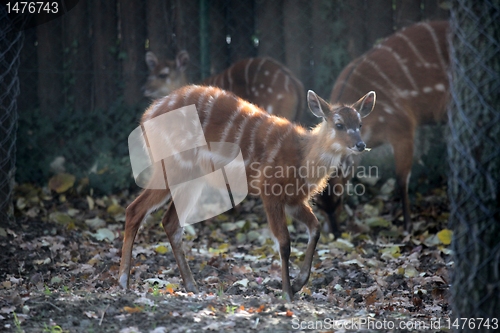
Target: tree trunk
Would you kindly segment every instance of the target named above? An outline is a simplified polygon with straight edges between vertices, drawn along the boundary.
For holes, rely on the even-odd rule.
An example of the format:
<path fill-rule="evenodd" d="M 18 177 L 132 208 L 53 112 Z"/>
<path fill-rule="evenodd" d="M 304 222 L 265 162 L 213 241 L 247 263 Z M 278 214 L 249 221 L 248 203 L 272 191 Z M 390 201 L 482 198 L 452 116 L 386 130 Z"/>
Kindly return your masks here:
<path fill-rule="evenodd" d="M 423 0 L 423 6 L 424 4 L 423 13 L 423 19 L 428 20 L 445 20 L 449 19 L 449 10 L 445 9 L 444 5 L 444 1 L 440 0 Z"/>
<path fill-rule="evenodd" d="M 142 97 L 141 87 L 145 81 L 147 75 L 146 66 L 144 59 L 145 51 L 146 28 L 144 23 L 145 15 L 144 5 L 134 0 L 119 0 L 122 44 L 122 50 L 126 54 L 123 60 L 123 79 L 124 89 L 123 91 L 125 103 L 130 106 L 136 105 L 140 101 Z"/>
<path fill-rule="evenodd" d="M 117 8 L 116 1 L 112 0 L 104 2 L 100 1 L 93 2 L 92 15 L 94 31 L 93 40 L 93 65 L 94 73 L 93 84 L 95 103 L 95 109 L 106 110 L 116 99 L 118 94 L 117 90 L 118 72 L 116 47 L 118 42 L 117 35 Z"/>
<path fill-rule="evenodd" d="M 396 28 L 399 29 L 420 21 L 422 19 L 421 8 L 421 4 L 420 0 L 397 0 L 396 5 Z"/>
<path fill-rule="evenodd" d="M 36 28 L 32 28 L 24 30 L 24 43 L 21 54 L 19 73 L 20 90 L 22 91 L 23 98 L 18 99 L 18 108 L 21 112 L 29 110 L 32 111 L 38 103 L 38 97 L 37 93 L 38 81 L 37 58 L 37 51 Z"/>
<path fill-rule="evenodd" d="M 59 20 L 55 20 L 40 25 L 36 27 L 38 44 L 37 48 L 38 70 L 38 95 L 40 106 L 40 113 L 54 120 L 62 106 L 63 95 L 62 88 L 62 62 L 63 54 L 61 44 L 61 25 Z"/>
<path fill-rule="evenodd" d="M 147 35 L 149 40 L 149 50 L 153 52 L 161 59 L 174 59 L 176 55 L 173 43 L 173 30 L 171 10 L 171 5 L 170 1 L 160 0 L 148 0 L 146 4 Z"/>
<path fill-rule="evenodd" d="M 63 20 L 63 33 L 64 49 L 66 72 L 66 76 L 64 84 L 67 88 L 65 96 L 65 105 L 73 111 L 80 112 L 88 112 L 91 108 L 91 91 L 90 87 L 91 81 L 91 70 L 92 66 L 90 54 L 91 49 L 89 24 L 88 20 L 90 16 L 87 11 L 87 2 L 82 1 L 67 13 L 62 16 Z"/>
<path fill-rule="evenodd" d="M 225 0 L 212 0 L 210 3 L 210 23 L 209 21 L 210 29 L 210 71 L 210 75 L 216 74 L 227 68 L 230 64 L 228 46 L 226 39 L 227 31 L 225 7 L 224 4 Z"/>
<path fill-rule="evenodd" d="M 281 62 L 285 63 L 284 50 L 283 21 L 283 0 L 267 1 L 269 0 L 257 0 L 255 4 L 256 18 L 256 31 L 259 39 L 258 52 L 258 56 L 269 56 Z"/>
<path fill-rule="evenodd" d="M 329 7 L 328 9 L 323 0 L 313 0 L 311 3 L 312 38 L 312 46 L 311 50 L 312 64 L 313 64 L 311 73 L 314 81 L 312 86 L 309 86 L 322 96 L 328 96 L 330 86 L 334 81 L 333 77 L 330 83 L 329 81 L 327 86 L 323 85 L 322 75 L 325 70 L 321 68 L 324 62 L 323 59 L 323 54 L 331 51 L 329 49 L 333 47 L 332 24 L 328 20 L 332 18 L 327 14 L 330 14 Z"/>
<path fill-rule="evenodd" d="M 349 4 L 345 6 L 345 15 L 343 15 L 347 21 L 348 32 L 347 36 L 348 44 L 347 46 L 348 52 L 352 59 L 356 58 L 362 54 L 368 49 L 366 40 L 365 11 L 366 11 L 365 4 L 364 0 L 353 0 L 348 2 Z"/>
<path fill-rule="evenodd" d="M 311 44 L 310 17 L 310 5 L 309 1 L 303 0 L 284 0 L 284 31 L 285 53 L 286 66 L 301 80 L 305 87 L 311 87 L 313 82 L 309 69 L 310 56 L 309 52 L 309 48 Z"/>
<path fill-rule="evenodd" d="M 452 243 L 454 268 L 451 284 L 453 315 L 461 326 L 463 322 L 459 318 L 490 318 L 497 318 L 500 307 L 500 139 L 500 97 L 499 93 L 500 81 L 500 58 L 497 53 L 500 46 L 500 1 L 482 2 L 471 0 L 454 1 L 451 14 L 452 45 L 451 49 L 452 81 L 451 89 L 452 103 L 449 112 L 449 121 L 450 131 L 448 152 L 449 156 L 450 175 L 448 186 L 451 210 L 450 223 L 454 233 L 454 238 Z M 479 327 L 476 319 L 474 330 L 467 321 L 464 327 L 464 331 L 489 331 L 486 326 Z"/>
<path fill-rule="evenodd" d="M 367 47 L 371 48 L 377 41 L 390 35 L 394 32 L 393 27 L 394 29 L 393 17 L 392 0 L 371 0 L 366 2 L 366 30 L 367 38 L 366 36 Z"/>
<path fill-rule="evenodd" d="M 255 55 L 255 48 L 253 44 L 252 38 L 254 34 L 254 8 L 253 1 L 229 1 L 230 28 L 229 33 L 231 37 L 231 64 L 243 58 L 251 57 Z"/>
<path fill-rule="evenodd" d="M 190 61 L 189 68 L 187 74 L 189 82 L 199 82 L 201 79 L 201 74 L 200 65 L 201 61 L 200 46 L 200 23 L 199 0 L 176 0 L 175 11 L 176 18 L 175 21 L 175 31 L 177 38 L 176 43 L 177 51 L 185 50 L 189 53 Z"/>

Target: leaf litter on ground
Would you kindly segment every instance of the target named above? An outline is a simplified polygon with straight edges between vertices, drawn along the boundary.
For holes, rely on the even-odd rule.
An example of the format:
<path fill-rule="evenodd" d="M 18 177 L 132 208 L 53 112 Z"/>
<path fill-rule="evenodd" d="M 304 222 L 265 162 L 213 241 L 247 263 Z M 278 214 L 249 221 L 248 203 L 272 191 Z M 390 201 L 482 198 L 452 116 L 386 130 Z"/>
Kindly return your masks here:
<path fill-rule="evenodd" d="M 338 324 L 370 317 L 379 320 L 430 320 L 449 317 L 448 288 L 452 231 L 446 229 L 446 206 L 440 201 L 419 201 L 434 206 L 431 218 L 426 207 L 422 207 L 422 216 L 415 206 L 413 219 L 421 229 L 413 235 L 406 235 L 398 218 L 391 214 L 395 204 L 390 199 L 392 183 L 382 188 L 381 196 L 351 207 L 350 223 L 343 225 L 342 237 L 335 239 L 331 235 L 323 234 L 318 245 L 309 282 L 296 296 L 294 303 L 286 303 L 281 296 L 281 274 L 279 257 L 267 226 L 259 199 L 247 198 L 239 208 L 205 222 L 189 226 L 185 233 L 185 248 L 192 271 L 199 285 L 200 294 L 185 293 L 170 245 L 161 226 L 162 209 L 148 218 L 139 231 L 133 251 L 134 258 L 129 293 L 119 290 L 116 280 L 119 266 L 125 206 L 135 197 L 127 192 L 105 196 L 96 196 L 90 191 L 79 193 L 66 177 L 52 183 L 51 189 L 22 184 L 15 189 L 16 221 L 0 226 L 0 249 L 4 255 L 0 263 L 0 326 L 12 331 L 17 325 L 26 332 L 36 332 L 48 327 L 60 327 L 63 331 L 78 332 L 96 331 L 103 332 L 160 332 L 164 327 L 167 332 L 236 330 L 243 331 L 291 331 L 294 319 L 304 322 L 333 320 Z M 292 239 L 291 276 L 298 273 L 307 241 L 305 226 L 288 221 Z M 316 215 L 325 224 L 323 215 L 315 208 Z"/>

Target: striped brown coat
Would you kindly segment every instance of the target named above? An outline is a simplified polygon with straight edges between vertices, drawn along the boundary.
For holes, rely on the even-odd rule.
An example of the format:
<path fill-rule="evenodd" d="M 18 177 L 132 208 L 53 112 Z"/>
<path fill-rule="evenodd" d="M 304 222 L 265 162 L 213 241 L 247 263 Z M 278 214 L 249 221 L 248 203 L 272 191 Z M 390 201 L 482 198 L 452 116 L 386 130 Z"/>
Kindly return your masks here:
<path fill-rule="evenodd" d="M 237 144 L 241 150 L 246 171 L 249 192 L 262 198 L 271 231 L 278 243 L 282 262 L 283 291 L 287 299 L 291 300 L 293 296 L 308 280 L 314 252 L 320 231 L 319 224 L 309 205 L 309 198 L 324 187 L 329 175 L 345 156 L 361 153 L 366 148 L 360 136 L 361 118 L 370 113 L 375 102 L 375 93 L 371 92 L 352 105 L 330 105 L 310 90 L 308 94 L 308 103 L 312 113 L 324 120 L 316 127 L 309 131 L 283 118 L 270 115 L 256 106 L 237 97 L 233 94 L 214 87 L 186 86 L 153 103 L 144 114 L 141 121 L 143 125 L 158 116 L 188 105 L 195 105 L 205 137 L 207 142 L 228 142 Z M 132 247 L 139 226 L 146 216 L 169 200 L 170 193 L 168 185 L 164 190 L 145 189 L 127 209 L 119 282 L 125 289 L 128 285 Z M 286 224 L 285 213 L 306 224 L 310 237 L 301 271 L 292 287 L 289 276 L 290 237 Z M 169 239 L 187 290 L 196 291 L 196 286 L 182 249 L 182 231 L 174 205 L 170 205 L 163 219 L 163 225 Z M 197 152 L 193 165 L 200 165 L 210 172 L 210 161 L 219 158 L 215 152 L 201 147 Z M 186 134 L 180 127 L 178 137 Z M 158 174 L 165 172 L 158 167 Z M 161 136 L 161 131 L 155 132 Z"/>
<path fill-rule="evenodd" d="M 411 230 L 408 188 L 414 150 L 414 138 L 417 126 L 427 124 L 434 124 L 445 119 L 449 88 L 448 75 L 449 58 L 447 37 L 449 26 L 448 21 L 435 21 L 418 23 L 401 30 L 386 38 L 365 54 L 349 63 L 338 77 L 332 90 L 330 98 L 330 103 L 353 103 L 362 91 L 375 90 L 377 93 L 377 104 L 371 114 L 363 122 L 363 138 L 369 147 L 373 148 L 385 143 L 391 144 L 394 154 L 397 178 L 403 203 L 403 212 L 406 229 Z M 320 202 L 330 217 L 332 229 L 336 231 L 337 217 L 342 202 L 330 192 L 322 194 Z M 346 180 L 333 177 L 330 181 L 330 187 Z"/>
<path fill-rule="evenodd" d="M 215 86 L 232 92 L 244 99 L 259 106 L 270 114 L 281 116 L 291 120 L 301 120 L 305 105 L 305 96 L 303 84 L 287 67 L 271 58 L 263 57 L 261 58 L 247 58 L 238 61 L 220 73 L 206 79 L 200 84 Z M 189 83 L 185 73 L 189 61 L 189 57 L 186 51 L 180 51 L 175 61 L 169 60 L 160 60 L 151 52 L 146 53 L 146 60 L 150 73 L 144 88 L 144 94 L 149 97 L 160 98 Z"/>

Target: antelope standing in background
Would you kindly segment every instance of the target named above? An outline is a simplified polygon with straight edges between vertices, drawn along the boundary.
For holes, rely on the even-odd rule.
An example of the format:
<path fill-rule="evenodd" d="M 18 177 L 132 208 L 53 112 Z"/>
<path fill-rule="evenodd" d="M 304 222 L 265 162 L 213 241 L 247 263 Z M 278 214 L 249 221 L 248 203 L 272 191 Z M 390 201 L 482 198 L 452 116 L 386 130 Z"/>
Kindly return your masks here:
<path fill-rule="evenodd" d="M 259 106 L 270 114 L 284 117 L 290 120 L 299 120 L 305 107 L 304 89 L 300 80 L 286 67 L 273 59 L 264 57 L 265 58 L 249 58 L 238 61 L 222 72 L 204 80 L 201 84 L 215 86 L 232 92 L 241 98 Z M 188 84 L 185 71 L 189 62 L 189 54 L 185 51 L 180 51 L 174 61 L 169 60 L 160 61 L 153 52 L 147 52 L 145 58 L 150 73 L 144 88 L 144 95 L 153 98 L 159 98 L 167 95 L 172 91 Z"/>
<path fill-rule="evenodd" d="M 377 104 L 371 114 L 363 122 L 363 139 L 371 149 L 387 142 L 393 149 L 397 182 L 402 199 L 404 223 L 407 231 L 411 231 L 411 223 L 408 190 L 408 186 L 413 159 L 415 131 L 419 125 L 439 123 L 445 119 L 449 85 L 447 73 L 449 62 L 447 36 L 449 25 L 447 21 L 435 21 L 418 23 L 399 31 L 388 37 L 362 56 L 352 61 L 340 74 L 333 88 L 330 99 L 331 103 L 353 103 L 361 91 L 377 90 Z M 338 213 L 342 206 L 342 199 L 324 191 L 320 197 L 319 204 L 328 213 L 332 231 L 338 234 Z M 333 177 L 330 181 L 330 186 L 346 180 Z"/>
<path fill-rule="evenodd" d="M 344 158 L 364 151 L 365 145 L 360 136 L 361 119 L 370 113 L 375 103 L 375 92 L 370 92 L 352 105 L 337 104 L 330 105 L 310 90 L 307 96 L 309 108 L 314 115 L 322 119 L 321 123 L 309 131 L 283 118 L 270 115 L 263 110 L 229 92 L 217 88 L 191 85 L 181 88 L 154 102 L 145 112 L 141 121 L 143 128 L 153 118 L 184 106 L 195 105 L 206 142 L 226 142 L 236 144 L 240 147 L 245 167 L 249 194 L 260 195 L 265 209 L 270 229 L 278 244 L 281 259 L 283 296 L 291 302 L 295 293 L 308 281 L 314 252 L 320 235 L 320 226 L 309 204 L 310 197 L 323 189 L 329 176 Z M 151 184 L 127 207 L 125 229 L 120 267 L 119 282 L 123 288 L 128 288 L 133 243 L 141 222 L 154 210 L 165 204 L 171 197 L 170 189 L 151 190 L 156 186 Z M 182 228 L 174 205 L 170 204 L 163 218 L 162 223 L 172 247 L 174 255 L 187 291 L 197 292 L 197 287 L 185 257 L 182 245 Z M 309 232 L 309 239 L 304 261 L 299 274 L 291 285 L 289 273 L 290 239 L 285 216 L 286 212 L 295 219 L 305 223 Z M 206 173 L 212 172 L 212 167 L 221 157 L 206 148 L 201 148 L 196 151 L 193 164 L 205 168 Z M 160 175 L 171 171 L 162 170 L 163 160 L 153 173 Z M 147 145 L 150 150 L 151 138 L 146 138 Z M 157 126 L 156 133 L 161 136 L 161 131 Z M 185 119 L 188 123 L 194 119 Z"/>

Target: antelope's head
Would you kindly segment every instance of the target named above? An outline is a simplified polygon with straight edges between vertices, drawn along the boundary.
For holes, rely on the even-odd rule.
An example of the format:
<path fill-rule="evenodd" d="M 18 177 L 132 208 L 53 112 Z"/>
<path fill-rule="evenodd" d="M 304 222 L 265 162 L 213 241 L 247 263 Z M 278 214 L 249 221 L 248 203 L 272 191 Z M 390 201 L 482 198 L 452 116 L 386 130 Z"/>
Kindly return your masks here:
<path fill-rule="evenodd" d="M 371 91 L 364 96 L 355 103 L 351 105 L 338 104 L 332 105 L 327 102 L 310 90 L 308 93 L 308 103 L 310 109 L 315 116 L 323 118 L 322 130 L 323 132 L 322 145 L 325 150 L 329 150 L 334 153 L 341 153 L 345 155 L 358 154 L 365 150 L 366 145 L 361 138 L 360 132 L 362 125 L 362 118 L 366 117 L 373 109 L 375 104 L 376 96 L 375 92 Z"/>
<path fill-rule="evenodd" d="M 149 75 L 143 89 L 145 97 L 158 98 L 168 95 L 171 92 L 187 84 L 187 80 L 185 70 L 189 62 L 189 56 L 187 51 L 179 51 L 175 60 L 168 60 L 160 61 L 153 52 L 147 52 L 145 58 L 146 63 L 149 70 Z"/>

